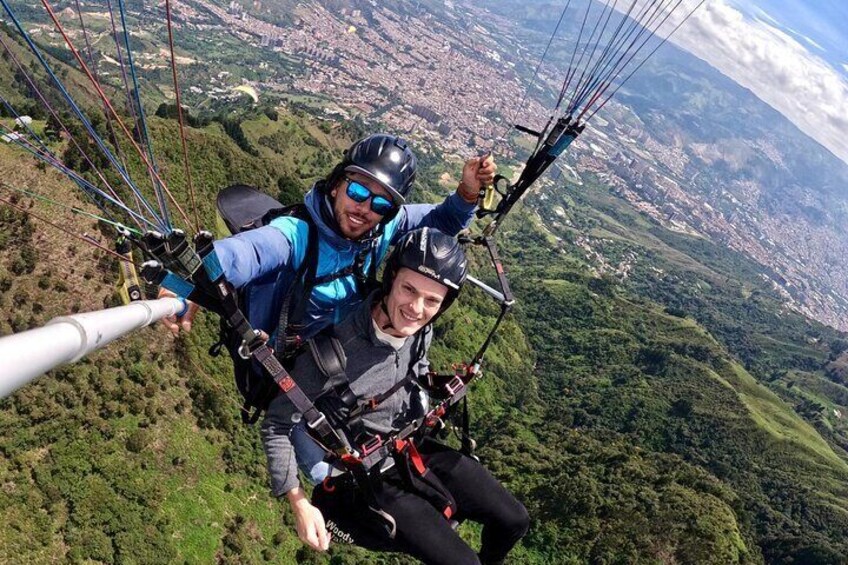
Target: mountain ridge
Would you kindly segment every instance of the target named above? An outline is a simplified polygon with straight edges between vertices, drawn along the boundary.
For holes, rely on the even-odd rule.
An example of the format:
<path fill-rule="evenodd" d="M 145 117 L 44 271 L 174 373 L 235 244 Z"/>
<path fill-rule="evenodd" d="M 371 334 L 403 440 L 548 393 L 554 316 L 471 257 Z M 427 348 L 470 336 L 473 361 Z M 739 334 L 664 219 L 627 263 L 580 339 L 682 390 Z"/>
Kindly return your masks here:
<path fill-rule="evenodd" d="M 831 564 L 847 553 L 846 424 L 830 410 L 846 410 L 843 387 L 825 371 L 845 353 L 846 336 L 786 308 L 778 289 L 762 278 L 763 267 L 707 238 L 694 236 L 626 203 L 609 177 L 581 168 L 579 185 L 565 174 L 533 191 L 500 228 L 498 241 L 519 301 L 488 353 L 485 378 L 472 391 L 474 429 L 485 465 L 526 503 L 534 519 L 532 531 L 513 556 L 521 563 L 568 563 L 594 561 L 749 563 L 800 561 Z M 0 508 L 2 545 L 25 561 L 175 562 L 406 563 L 405 558 L 340 547 L 323 557 L 304 549 L 294 536 L 291 513 L 268 496 L 262 451 L 255 430 L 242 427 L 228 361 L 205 354 L 218 332 L 215 318 L 203 315 L 191 335 L 174 341 L 150 329 L 75 366 L 63 368 L 22 389 L 0 405 Z M 203 223 L 211 226 L 215 190 L 233 181 L 252 183 L 290 203 L 340 156 L 340 148 L 361 132 L 356 124 L 292 102 L 276 107 L 232 100 L 223 104 L 229 117 L 187 130 Z M 87 277 L 68 254 L 57 266 L 37 245 L 49 232 L 37 221 L 0 207 L 0 299 L 3 333 L 43 323 L 55 310 L 29 308 L 56 295 L 80 297 L 80 307 L 108 300 L 108 261 Z M 470 290 L 439 324 L 433 362 L 442 367 L 473 354 L 497 309 L 485 296 Z M 150 118 L 162 169 L 181 202 L 188 201 L 174 119 Z M 457 178 L 458 163 L 423 144 L 416 200 L 438 200 L 450 190 L 436 179 Z M 51 194 L 67 197 L 71 188 L 4 145 L 2 166 Z M 467 523 L 459 531 L 474 544 L 480 531 Z M 475 254 L 471 260 L 486 280 L 486 259 Z M 51 213 L 47 204 L 22 199 L 29 209 Z M 134 176 L 143 177 L 139 163 L 132 163 Z"/>

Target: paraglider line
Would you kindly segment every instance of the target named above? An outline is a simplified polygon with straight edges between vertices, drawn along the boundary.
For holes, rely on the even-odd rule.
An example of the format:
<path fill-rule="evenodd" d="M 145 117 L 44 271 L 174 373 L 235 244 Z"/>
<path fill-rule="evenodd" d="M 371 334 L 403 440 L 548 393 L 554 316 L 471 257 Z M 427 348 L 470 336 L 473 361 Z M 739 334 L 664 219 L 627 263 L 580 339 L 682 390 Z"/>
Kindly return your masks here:
<path fill-rule="evenodd" d="M 608 68 L 593 86 L 593 89 L 597 88 L 596 93 L 606 91 L 613 82 L 612 78 L 617 78 L 634 58 L 655 35 L 656 31 L 663 25 L 665 18 L 652 30 L 651 27 L 659 16 L 664 13 L 665 6 L 664 1 L 660 4 L 652 3 L 656 6 L 646 21 L 642 20 L 644 13 L 632 24 L 623 42 L 630 42 L 624 50 L 617 53 L 617 58 L 612 66 Z M 683 0 L 677 0 L 677 4 L 666 14 L 666 19 L 679 7 Z M 647 32 L 647 36 L 635 50 L 634 47 Z M 631 41 L 630 37 L 638 26 L 639 31 Z M 588 104 L 581 113 L 585 113 L 590 106 Z M 598 96 L 592 96 L 596 101 Z"/>
<path fill-rule="evenodd" d="M 96 64 L 94 58 L 88 31 L 85 25 L 83 16 L 79 0 L 74 0 L 77 13 L 85 44 L 87 56 L 95 77 L 99 80 Z M 119 157 L 121 159 L 122 165 L 126 166 L 120 153 L 120 147 L 118 143 L 115 131 L 110 117 L 104 105 L 104 114 L 111 141 L 115 147 Z"/>
<path fill-rule="evenodd" d="M 74 46 L 55 14 L 47 0 L 41 0 L 42 4 L 48 12 L 52 21 L 65 40 L 75 58 L 90 81 L 121 127 L 125 134 L 144 162 L 148 169 L 154 175 L 160 186 L 168 195 L 177 209 L 181 214 L 187 226 L 191 225 L 187 216 L 161 179 L 153 166 L 139 146 L 135 141 L 123 122 L 115 111 L 99 84 L 94 78 L 82 59 L 78 51 Z M 4 2 L 7 0 L 0 0 Z"/>
<path fill-rule="evenodd" d="M 73 232 L 51 221 L 4 198 L 0 196 L 0 202 L 14 208 L 55 228 L 64 233 L 91 245 L 107 253 L 116 257 L 125 262 L 133 264 L 138 268 L 139 266 L 135 262 L 88 237 Z"/>
<path fill-rule="evenodd" d="M 592 117 L 606 105 L 609 101 L 632 77 L 647 61 L 695 12 L 703 5 L 706 0 L 700 0 L 696 6 L 681 20 L 667 36 L 663 38 L 659 44 L 650 52 L 644 60 L 640 62 L 610 94 L 606 98 L 586 119 L 584 123 L 589 121 Z"/>
<path fill-rule="evenodd" d="M 531 80 L 528 85 L 520 102 L 513 113 L 512 117 L 508 123 L 506 129 L 499 139 L 506 139 L 510 130 L 514 127 L 514 123 L 519 111 L 521 110 L 527 98 L 530 88 L 537 78 L 540 68 L 544 61 L 557 33 L 567 11 L 570 5 L 571 0 L 567 0 L 556 26 L 547 44 L 535 69 Z"/>
<path fill-rule="evenodd" d="M 184 121 L 182 110 L 181 97 L 176 65 L 172 27 L 172 22 L 170 4 L 170 0 L 165 0 L 166 17 L 171 63 L 171 67 L 175 92 L 178 118 L 183 157 L 185 172 L 197 231 L 200 231 L 200 225 L 189 163 Z"/>
<path fill-rule="evenodd" d="M 79 144 L 76 138 L 68 129 L 62 120 L 49 102 L 18 60 L 14 53 L 0 35 L 0 44 L 4 47 L 32 90 L 39 98 L 46 108 L 80 153 L 86 162 L 96 174 L 102 183 L 107 187 L 109 191 L 117 200 L 121 201 L 115 190 L 106 179 L 100 170 L 93 162 Z M 53 155 L 51 151 L 39 140 L 45 152 Z M 38 141 L 38 137 L 33 134 Z M 133 221 L 137 222 L 133 217 Z"/>
<path fill-rule="evenodd" d="M 140 96 L 140 91 L 131 48 L 129 42 L 129 34 L 126 21 L 126 15 L 123 0 L 118 0 L 119 14 L 122 26 L 124 42 L 127 55 L 127 61 L 132 79 L 135 98 L 134 104 L 137 108 L 137 117 L 136 126 L 139 130 L 139 134 L 146 146 L 149 162 L 145 159 L 163 219 L 168 230 L 172 229 L 167 206 L 162 190 L 167 191 L 167 188 L 159 177 L 158 172 L 155 166 L 151 142 L 147 128 L 143 105 Z M 184 213 L 180 210 L 188 226 L 188 220 Z M 130 136 L 131 140 L 134 146 L 136 141 Z M 41 1 L 47 7 L 46 0 Z M 175 205 L 179 208 L 174 200 Z"/>
<path fill-rule="evenodd" d="M 601 54 L 590 72 L 585 83 L 579 88 L 575 89 L 575 94 L 569 104 L 569 110 L 573 110 L 580 105 L 581 101 L 587 91 L 590 91 L 599 79 L 599 75 L 603 73 L 610 61 L 611 54 L 620 42 L 621 38 L 619 34 L 630 15 L 638 0 L 633 0 L 625 14 L 623 14 L 616 28 L 612 33 Z"/>
<path fill-rule="evenodd" d="M 94 141 L 107 157 L 127 184 L 133 190 L 138 191 L 125 170 L 117 162 L 114 156 L 96 132 L 79 107 L 72 98 L 62 82 L 56 75 L 29 35 L 23 28 L 20 22 L 12 11 L 7 0 L 0 0 L 0 2 L 23 38 L 58 88 Z M 160 219 L 146 201 L 142 197 L 142 202 L 164 230 L 165 228 Z"/>
<path fill-rule="evenodd" d="M 90 197 L 91 197 L 101 210 L 108 214 L 108 211 L 94 198 L 91 192 L 120 208 L 132 217 L 140 227 L 137 218 L 154 228 L 159 227 L 129 208 L 122 202 L 113 198 L 69 168 L 55 157 L 51 154 L 44 154 L 38 150 L 27 141 L 22 138 L 15 140 L 16 144 L 24 150 L 30 153 L 38 159 L 50 165 L 64 174 L 73 181 Z M 8 131 L 7 129 L 0 126 L 0 129 Z"/>
<path fill-rule="evenodd" d="M 581 66 L 583 59 L 592 43 L 601 21 L 609 8 L 609 13 L 598 37 L 594 44 L 584 67 L 575 85 L 575 92 L 579 92 L 582 87 L 585 78 L 593 59 L 599 43 L 613 10 L 614 5 L 604 4 L 600 15 L 595 22 L 591 33 L 581 53 L 580 59 L 577 64 L 578 69 Z M 567 113 L 573 111 L 573 107 L 569 107 Z M 589 6 L 593 5 L 590 1 Z"/>
<path fill-rule="evenodd" d="M 54 200 L 35 192 L 15 187 L 4 182 L 0 182 L 0 186 L 8 190 L 19 192 L 33 198 L 37 198 L 54 206 L 65 209 L 75 214 L 85 216 L 111 225 L 118 228 L 126 230 L 139 237 L 144 234 L 140 231 L 119 222 L 99 216 L 76 207 L 67 205 Z"/>

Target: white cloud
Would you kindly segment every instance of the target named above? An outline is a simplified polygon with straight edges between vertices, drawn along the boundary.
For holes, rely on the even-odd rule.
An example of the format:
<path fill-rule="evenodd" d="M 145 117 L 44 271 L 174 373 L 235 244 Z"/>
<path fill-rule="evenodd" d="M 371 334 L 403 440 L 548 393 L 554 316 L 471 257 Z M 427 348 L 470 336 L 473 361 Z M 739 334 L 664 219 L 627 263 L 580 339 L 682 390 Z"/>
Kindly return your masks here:
<path fill-rule="evenodd" d="M 722 0 L 713 0 L 704 4 L 679 30 L 672 38 L 674 42 L 706 61 L 756 95 L 784 115 L 806 133 L 848 163 L 848 81 L 839 72 L 786 33 L 760 19 L 750 19 Z"/>
<path fill-rule="evenodd" d="M 806 36 L 801 35 L 800 37 L 806 42 L 810 45 L 816 48 L 821 51 L 826 51 L 826 49 L 812 39 Z"/>

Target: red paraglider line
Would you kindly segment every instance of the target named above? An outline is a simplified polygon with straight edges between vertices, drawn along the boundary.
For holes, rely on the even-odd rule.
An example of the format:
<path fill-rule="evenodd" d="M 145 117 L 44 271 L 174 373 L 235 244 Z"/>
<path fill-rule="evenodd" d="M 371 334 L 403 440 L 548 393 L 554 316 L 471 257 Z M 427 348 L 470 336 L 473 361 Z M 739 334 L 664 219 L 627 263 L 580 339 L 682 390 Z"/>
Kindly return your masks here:
<path fill-rule="evenodd" d="M 170 4 L 170 0 L 165 0 L 165 5 L 172 73 L 176 99 L 176 103 L 184 165 L 188 188 L 189 188 L 190 200 L 194 215 L 196 230 L 200 230 L 200 225 L 189 163 L 184 121 L 182 110 L 181 95 L 178 79 L 175 57 Z"/>
<path fill-rule="evenodd" d="M 108 108 L 134 148 L 150 172 L 160 184 L 184 219 L 186 226 L 192 225 L 186 214 L 158 174 L 137 143 L 117 113 L 112 106 L 107 97 L 87 66 L 65 31 L 47 0 L 41 0 L 42 4 L 45 8 L 57 29 L 63 37 L 65 41 L 75 58 L 103 101 Z"/>
<path fill-rule="evenodd" d="M 28 210 L 0 196 L 0 203 L 6 204 L 55 228 L 66 234 L 78 239 L 112 255 L 123 261 L 130 263 L 137 266 L 136 263 L 122 255 L 98 243 L 89 237 L 75 233 L 43 217 L 32 212 L 32 210 Z"/>

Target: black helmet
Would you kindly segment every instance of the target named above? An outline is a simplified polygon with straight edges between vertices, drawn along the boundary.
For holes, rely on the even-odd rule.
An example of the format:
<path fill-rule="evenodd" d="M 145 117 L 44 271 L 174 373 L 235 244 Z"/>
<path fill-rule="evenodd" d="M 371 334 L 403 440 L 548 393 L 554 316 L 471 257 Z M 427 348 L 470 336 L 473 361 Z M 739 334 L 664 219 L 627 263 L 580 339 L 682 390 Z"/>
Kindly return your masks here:
<path fill-rule="evenodd" d="M 387 134 L 380 133 L 368 136 L 355 142 L 345 153 L 345 157 L 341 164 L 344 171 L 361 173 L 372 178 L 381 184 L 391 195 L 397 207 L 405 202 L 406 195 L 410 192 L 416 173 L 417 160 L 414 154 L 403 139 Z"/>
<path fill-rule="evenodd" d="M 402 266 L 440 283 L 449 289 L 441 306 L 440 313 L 445 311 L 457 297 L 460 290 L 466 279 L 468 272 L 468 263 L 463 249 L 455 238 L 435 229 L 426 227 L 406 233 L 398 242 L 387 261 L 383 279 L 383 297 L 388 296 L 395 277 Z"/>

